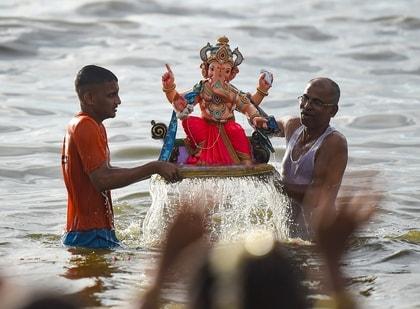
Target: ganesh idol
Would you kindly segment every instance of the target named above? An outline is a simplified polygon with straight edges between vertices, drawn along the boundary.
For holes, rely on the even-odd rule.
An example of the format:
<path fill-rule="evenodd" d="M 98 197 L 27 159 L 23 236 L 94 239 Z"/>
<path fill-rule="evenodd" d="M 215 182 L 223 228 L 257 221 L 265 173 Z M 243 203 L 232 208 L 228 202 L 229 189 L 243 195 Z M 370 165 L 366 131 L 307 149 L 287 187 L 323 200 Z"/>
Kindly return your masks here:
<path fill-rule="evenodd" d="M 252 165 L 251 145 L 244 130 L 235 120 L 234 110 L 244 113 L 255 128 L 267 128 L 267 120 L 260 115 L 255 105 L 259 105 L 267 94 L 271 84 L 262 73 L 259 79 L 258 86 L 254 94 L 245 93 L 236 88 L 231 82 L 239 71 L 238 67 L 244 59 L 237 47 L 232 53 L 227 37 L 221 37 L 215 46 L 208 44 L 201 49 L 200 56 L 202 61 L 201 68 L 204 79 L 195 85 L 192 90 L 180 94 L 176 89 L 174 74 L 168 65 L 166 65 L 167 70 L 162 77 L 163 90 L 181 122 L 186 135 L 185 144 L 190 154 L 185 164 L 206 165 L 226 165 L 239 164 Z M 202 112 L 200 117 L 189 115 L 197 104 Z"/>

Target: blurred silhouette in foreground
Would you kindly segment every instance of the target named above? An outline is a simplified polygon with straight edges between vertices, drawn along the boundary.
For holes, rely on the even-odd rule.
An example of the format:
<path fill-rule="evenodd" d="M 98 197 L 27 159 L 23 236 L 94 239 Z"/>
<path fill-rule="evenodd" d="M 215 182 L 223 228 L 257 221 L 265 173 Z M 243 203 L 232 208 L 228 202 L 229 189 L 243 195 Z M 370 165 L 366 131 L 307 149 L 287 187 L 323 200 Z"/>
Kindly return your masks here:
<path fill-rule="evenodd" d="M 206 239 L 203 215 L 187 210 L 178 215 L 168 232 L 157 274 L 153 284 L 140 301 L 139 308 L 144 309 L 159 308 L 161 289 L 169 272 L 173 272 L 180 256 L 185 262 L 185 249 L 195 257 L 204 252 L 203 261 L 190 285 L 190 290 L 187 307 L 195 309 L 226 308 L 309 308 L 308 295 L 302 283 L 304 276 L 295 266 L 285 247 L 273 238 L 271 234 L 259 233 L 245 239 L 244 243 L 219 245 L 212 249 Z M 327 293 L 332 298 L 326 307 L 332 308 L 357 308 L 354 299 L 345 291 L 345 282 L 340 265 L 350 237 L 354 232 L 370 219 L 379 201 L 379 196 L 370 193 L 366 195 L 356 195 L 338 203 L 336 211 L 331 211 L 331 200 L 328 194 L 319 196 L 317 215 L 313 217 L 313 225 L 315 236 L 315 245 L 324 259 L 325 271 L 323 278 L 328 289 Z M 192 251 L 191 246 L 196 247 Z"/>

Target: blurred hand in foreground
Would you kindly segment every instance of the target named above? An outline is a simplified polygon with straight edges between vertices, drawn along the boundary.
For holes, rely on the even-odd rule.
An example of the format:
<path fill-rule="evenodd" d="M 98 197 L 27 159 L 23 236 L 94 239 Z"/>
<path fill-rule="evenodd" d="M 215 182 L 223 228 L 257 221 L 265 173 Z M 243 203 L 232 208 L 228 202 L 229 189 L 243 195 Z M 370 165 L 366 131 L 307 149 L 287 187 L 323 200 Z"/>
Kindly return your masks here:
<path fill-rule="evenodd" d="M 143 296 L 139 308 L 142 309 L 158 309 L 161 289 L 167 275 L 171 267 L 175 265 L 178 259 L 187 248 L 201 239 L 205 233 L 203 214 L 191 210 L 194 205 L 182 205 L 182 211 L 177 216 L 169 228 L 166 236 L 158 269 L 154 282 L 147 292 Z"/>
<path fill-rule="evenodd" d="M 332 298 L 334 308 L 341 309 L 349 309 L 358 308 L 352 296 L 345 291 L 345 279 L 340 267 L 340 263 L 347 248 L 350 237 L 353 234 L 372 217 L 382 196 L 369 191 L 365 195 L 358 192 L 347 198 L 341 199 L 337 204 L 337 210 L 331 205 L 331 199 L 325 194 L 321 194 L 317 208 L 313 218 L 313 227 L 315 235 L 316 246 L 325 259 L 325 274 Z M 325 190 L 320 192 L 327 192 Z"/>
<path fill-rule="evenodd" d="M 371 218 L 374 213 L 381 198 L 380 196 L 370 193 L 362 195 L 359 194 L 342 200 L 337 204 L 337 209 L 335 210 L 329 205 L 321 203 L 314 218 L 313 227 L 314 227 L 316 243 L 320 251 L 324 254 L 327 259 L 340 259 L 344 253 L 346 246 L 351 235 Z"/>

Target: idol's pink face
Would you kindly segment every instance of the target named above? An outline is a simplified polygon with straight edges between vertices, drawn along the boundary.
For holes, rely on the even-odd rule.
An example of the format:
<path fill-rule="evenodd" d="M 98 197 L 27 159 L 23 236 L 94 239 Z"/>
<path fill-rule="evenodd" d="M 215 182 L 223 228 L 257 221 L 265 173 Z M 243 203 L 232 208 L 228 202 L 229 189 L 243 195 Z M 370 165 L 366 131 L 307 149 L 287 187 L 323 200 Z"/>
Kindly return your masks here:
<path fill-rule="evenodd" d="M 219 63 L 215 61 L 211 63 L 210 63 L 208 71 L 208 76 L 212 82 L 213 83 L 217 82 L 215 81 L 228 82 L 230 79 L 232 70 L 232 66 L 228 63 Z"/>

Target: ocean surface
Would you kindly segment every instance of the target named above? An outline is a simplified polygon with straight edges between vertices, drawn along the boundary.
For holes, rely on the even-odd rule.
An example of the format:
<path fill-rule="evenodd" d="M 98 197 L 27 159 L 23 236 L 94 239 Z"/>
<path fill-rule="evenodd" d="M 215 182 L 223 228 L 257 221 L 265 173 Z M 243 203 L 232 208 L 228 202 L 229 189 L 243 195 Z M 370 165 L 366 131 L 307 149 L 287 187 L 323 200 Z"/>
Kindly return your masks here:
<path fill-rule="evenodd" d="M 113 191 L 117 233 L 127 248 L 115 252 L 65 249 L 61 246 L 60 239 L 66 219 L 66 192 L 61 176 L 60 155 L 65 126 L 80 107 L 73 88 L 76 72 L 83 66 L 91 63 L 107 67 L 118 76 L 122 101 L 115 119 L 104 121 L 108 132 L 112 165 L 129 167 L 157 159 L 161 143 L 150 137 L 150 121 L 169 122 L 171 109 L 161 90 L 161 77 L 166 62 L 171 65 L 179 89 L 188 89 L 201 79 L 199 51 L 207 42 L 214 43 L 219 36 L 228 35 L 232 49 L 238 46 L 245 59 L 233 84 L 245 91 L 254 91 L 260 70 L 265 69 L 274 72 L 274 84 L 263 106 L 267 113 L 278 117 L 298 114 L 297 96 L 301 95 L 308 80 L 317 76 L 327 76 L 338 82 L 342 91 L 339 112 L 331 123 L 348 138 L 349 160 L 339 197 L 344 197 L 372 185 L 372 191 L 384 195 L 376 215 L 352 242 L 344 267 L 349 279 L 349 288 L 364 308 L 420 308 L 420 39 L 420 3 L 416 0 L 385 1 L 337 0 L 288 1 L 282 0 L 246 1 L 128 1 L 93 1 L 1 0 L 0 8 L 0 272 L 7 278 L 27 287 L 40 287 L 86 297 L 91 307 L 127 307 L 151 281 L 159 251 L 142 244 L 142 223 L 151 204 L 150 180 Z M 165 299 L 169 305 L 184 302 L 184 286 L 175 284 L 166 290 Z M 311 264 L 317 259 L 310 245 L 293 247 L 298 257 Z M 276 150 L 271 163 L 279 167 L 285 147 L 283 139 L 272 139 Z M 238 121 L 252 133 L 244 118 L 238 117 Z"/>

